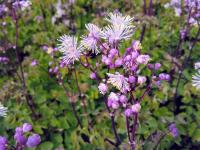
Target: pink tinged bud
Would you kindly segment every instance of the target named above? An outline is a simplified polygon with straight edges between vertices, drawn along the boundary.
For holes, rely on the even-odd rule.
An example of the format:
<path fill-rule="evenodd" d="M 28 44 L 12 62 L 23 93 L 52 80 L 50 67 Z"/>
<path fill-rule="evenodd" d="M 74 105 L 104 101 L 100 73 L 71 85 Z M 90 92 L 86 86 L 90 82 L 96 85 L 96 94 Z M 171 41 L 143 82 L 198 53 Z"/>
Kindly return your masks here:
<path fill-rule="evenodd" d="M 141 107 L 140 103 L 137 103 L 131 106 L 132 113 L 133 112 L 134 113 L 138 113 L 140 111 Z"/>
<path fill-rule="evenodd" d="M 40 135 L 36 134 L 32 134 L 34 135 L 29 136 L 26 144 L 28 146 L 26 147 L 33 148 L 35 147 L 38 146 L 41 141 L 41 139 Z"/>
<path fill-rule="evenodd" d="M 96 63 L 96 67 L 99 67 L 99 63 Z"/>
<path fill-rule="evenodd" d="M 54 52 L 58 51 L 58 48 L 56 47 L 54 48 L 53 49 Z"/>
<path fill-rule="evenodd" d="M 115 67 L 120 67 L 121 66 L 123 62 L 122 58 L 117 58 L 119 59 L 116 59 L 115 63 Z"/>
<path fill-rule="evenodd" d="M 160 81 L 156 81 L 156 83 L 154 83 L 158 86 L 161 86 L 161 82 Z"/>
<path fill-rule="evenodd" d="M 121 95 L 119 98 L 119 101 L 122 103 L 126 103 L 127 101 L 127 97 L 125 95 Z"/>
<path fill-rule="evenodd" d="M 156 76 L 152 76 L 153 81 L 154 80 L 158 78 Z"/>
<path fill-rule="evenodd" d="M 139 55 L 140 54 L 136 51 L 132 52 L 131 55 L 132 59 L 136 59 Z"/>
<path fill-rule="evenodd" d="M 130 61 L 131 59 L 131 55 L 127 55 L 125 58 L 125 61 Z"/>
<path fill-rule="evenodd" d="M 110 58 L 106 58 L 105 62 L 103 62 L 107 65 L 111 65 L 112 64 L 112 60 Z"/>
<path fill-rule="evenodd" d="M 111 59 L 114 57 L 110 54 L 108 54 L 108 58 L 112 58 Z"/>
<path fill-rule="evenodd" d="M 170 79 L 170 75 L 168 73 L 166 76 L 166 80 L 169 81 Z"/>
<path fill-rule="evenodd" d="M 124 103 L 122 105 L 125 109 L 127 105 L 128 104 Z"/>
<path fill-rule="evenodd" d="M 136 71 L 136 70 L 138 66 L 136 65 L 134 65 L 131 67 L 131 71 Z"/>
<path fill-rule="evenodd" d="M 104 55 L 102 55 L 102 62 L 105 63 L 105 60 L 108 58 Z"/>
<path fill-rule="evenodd" d="M 146 77 L 142 76 L 138 76 L 138 81 L 137 79 L 138 84 L 142 84 L 146 82 L 147 78 L 146 80 Z"/>
<path fill-rule="evenodd" d="M 160 80 L 164 80 L 169 81 L 170 80 L 170 76 L 169 75 L 165 73 L 161 73 L 160 75 L 159 73 L 159 78 Z"/>
<path fill-rule="evenodd" d="M 129 46 L 126 50 L 126 53 L 130 53 L 132 50 L 131 46 L 130 48 Z"/>
<path fill-rule="evenodd" d="M 112 100 L 108 100 L 107 105 L 108 103 L 108 107 L 112 107 Z"/>
<path fill-rule="evenodd" d="M 154 68 L 154 65 L 152 64 L 148 64 L 148 68 L 151 70 L 155 69 Z"/>
<path fill-rule="evenodd" d="M 31 66 L 36 66 L 37 65 L 37 61 L 35 60 L 34 59 L 31 63 Z"/>
<path fill-rule="evenodd" d="M 131 83 L 134 83 L 135 81 L 135 77 L 133 76 L 129 76 L 128 80 L 130 84 Z"/>
<path fill-rule="evenodd" d="M 57 73 L 59 68 L 56 66 L 53 71 L 55 73 Z"/>
<path fill-rule="evenodd" d="M 52 73 L 53 71 L 53 69 L 51 67 L 49 70 L 49 73 Z"/>
<path fill-rule="evenodd" d="M 23 132 L 30 132 L 32 129 L 32 125 L 28 124 L 29 123 L 24 123 L 22 128 L 23 130 Z"/>
<path fill-rule="evenodd" d="M 132 114 L 132 110 L 128 108 L 128 109 L 125 110 L 125 115 L 126 117 L 130 117 Z"/>
<path fill-rule="evenodd" d="M 155 70 L 158 70 L 161 66 L 161 64 L 160 63 L 156 63 L 155 66 Z"/>
<path fill-rule="evenodd" d="M 149 55 L 139 55 L 136 60 L 137 62 L 137 63 L 141 64 L 145 64 L 146 65 L 150 60 L 150 59 Z"/>
<path fill-rule="evenodd" d="M 118 109 L 119 107 L 119 103 L 117 101 L 113 101 L 111 105 L 112 108 L 114 109 Z"/>
<path fill-rule="evenodd" d="M 107 85 L 103 83 L 100 83 L 98 87 L 99 90 L 101 94 L 105 95 L 108 89 Z"/>
<path fill-rule="evenodd" d="M 112 58 L 113 57 L 119 53 L 120 52 L 116 49 L 111 49 L 109 53 L 109 56 L 110 54 Z"/>
<path fill-rule="evenodd" d="M 21 127 L 17 127 L 15 130 L 15 133 L 14 138 L 16 142 L 22 145 L 25 145 L 27 140 L 25 136 L 23 134 L 23 129 Z"/>
<path fill-rule="evenodd" d="M 119 101 L 119 99 L 118 95 L 113 92 L 111 92 L 108 98 L 108 100 L 115 101 Z"/>
<path fill-rule="evenodd" d="M 132 46 L 133 50 L 138 51 L 142 48 L 141 45 L 140 41 L 133 40 L 135 41 L 132 42 Z"/>
<path fill-rule="evenodd" d="M 96 79 L 96 73 L 92 72 L 90 75 L 91 80 L 92 79 Z"/>

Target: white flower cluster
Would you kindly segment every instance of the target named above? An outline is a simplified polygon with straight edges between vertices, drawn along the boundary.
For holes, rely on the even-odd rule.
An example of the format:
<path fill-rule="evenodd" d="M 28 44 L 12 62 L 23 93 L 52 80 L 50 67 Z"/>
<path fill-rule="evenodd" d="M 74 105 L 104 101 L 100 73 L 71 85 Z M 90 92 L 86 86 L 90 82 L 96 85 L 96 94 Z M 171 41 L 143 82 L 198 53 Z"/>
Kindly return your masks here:
<path fill-rule="evenodd" d="M 120 13 L 119 12 L 115 13 L 109 13 L 105 20 L 112 24 L 107 26 L 102 29 L 92 23 L 86 24 L 86 29 L 88 30 L 88 34 L 84 36 L 82 36 L 82 41 L 81 39 L 80 45 L 78 45 L 78 41 L 76 37 L 65 35 L 61 36 L 58 40 L 62 43 L 60 43 L 58 48 L 63 54 L 62 60 L 66 63 L 69 64 L 74 63 L 75 60 L 79 60 L 80 57 L 82 53 L 86 50 L 90 50 L 94 53 L 97 54 L 100 52 L 98 44 L 101 40 L 101 39 L 105 40 L 109 40 L 107 42 L 111 44 L 115 44 L 120 42 L 122 40 L 126 40 L 130 38 L 133 34 L 134 32 L 133 20 L 134 19 L 129 16 L 124 16 Z"/>

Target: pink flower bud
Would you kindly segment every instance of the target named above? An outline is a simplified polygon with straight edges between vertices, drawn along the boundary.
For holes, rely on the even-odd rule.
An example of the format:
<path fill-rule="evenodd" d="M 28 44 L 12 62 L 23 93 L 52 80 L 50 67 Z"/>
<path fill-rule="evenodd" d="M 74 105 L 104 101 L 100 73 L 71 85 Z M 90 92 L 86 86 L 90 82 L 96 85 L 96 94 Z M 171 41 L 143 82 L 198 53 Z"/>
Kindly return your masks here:
<path fill-rule="evenodd" d="M 132 110 L 128 108 L 128 109 L 125 110 L 125 114 L 128 118 L 129 117 L 132 115 Z"/>
<path fill-rule="evenodd" d="M 136 60 L 139 64 L 145 64 L 146 65 L 150 60 L 150 59 L 149 55 L 139 55 Z"/>
<path fill-rule="evenodd" d="M 123 103 L 127 102 L 127 97 L 125 95 L 121 95 L 119 98 L 119 100 L 122 104 Z"/>
<path fill-rule="evenodd" d="M 99 90 L 101 94 L 105 95 L 108 89 L 107 85 L 103 83 L 100 83 L 98 87 Z"/>
<path fill-rule="evenodd" d="M 133 112 L 134 113 L 138 113 L 140 111 L 141 107 L 140 103 L 137 103 L 131 106 L 132 113 Z"/>
<path fill-rule="evenodd" d="M 113 57 L 119 53 L 120 52 L 116 49 L 111 49 L 109 53 L 112 57 Z"/>
<path fill-rule="evenodd" d="M 96 79 L 96 73 L 92 72 L 90 75 L 91 80 L 92 79 Z"/>
<path fill-rule="evenodd" d="M 118 109 L 119 107 L 119 103 L 117 101 L 113 101 L 111 105 L 112 108 L 114 109 Z"/>
<path fill-rule="evenodd" d="M 119 59 L 116 59 L 115 63 L 115 67 L 120 67 L 122 64 L 123 63 L 122 58 L 117 58 Z"/>
<path fill-rule="evenodd" d="M 156 63 L 155 66 L 155 70 L 158 70 L 161 66 L 161 64 L 160 63 Z"/>
<path fill-rule="evenodd" d="M 135 77 L 133 76 L 129 76 L 128 80 L 130 84 L 131 83 L 134 83 L 135 81 Z"/>
<path fill-rule="evenodd" d="M 138 84 L 142 84 L 146 82 L 146 80 L 147 80 L 145 76 L 138 76 L 138 81 L 137 79 Z"/>

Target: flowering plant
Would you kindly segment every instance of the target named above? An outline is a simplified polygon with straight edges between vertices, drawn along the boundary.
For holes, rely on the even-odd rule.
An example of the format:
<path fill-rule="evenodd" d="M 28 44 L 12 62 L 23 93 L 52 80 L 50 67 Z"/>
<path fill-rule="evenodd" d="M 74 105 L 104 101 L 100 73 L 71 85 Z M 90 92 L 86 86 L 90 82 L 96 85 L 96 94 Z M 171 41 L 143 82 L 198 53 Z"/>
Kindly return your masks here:
<path fill-rule="evenodd" d="M 150 92 L 152 88 L 161 86 L 161 81 L 170 81 L 170 76 L 165 73 L 158 73 L 161 66 L 161 63 L 148 63 L 152 60 L 148 54 L 142 54 L 142 47 L 139 41 L 133 40 L 132 44 L 123 53 L 120 49 L 120 45 L 131 38 L 135 30 L 133 23 L 135 19 L 129 16 L 124 16 L 120 12 L 109 13 L 105 20 L 110 24 L 102 28 L 100 28 L 96 25 L 90 23 L 86 25 L 89 34 L 83 36 L 79 45 L 78 38 L 74 36 L 64 35 L 57 40 L 60 42 L 58 49 L 63 55 L 60 63 L 63 67 L 71 68 L 78 60 L 84 68 L 91 71 L 90 78 L 97 81 L 99 91 L 103 96 L 106 107 L 112 122 L 112 127 L 116 141 L 114 142 L 106 138 L 107 141 L 117 147 L 121 144 L 121 140 L 116 130 L 115 119 L 118 111 L 123 112 L 126 119 L 126 125 L 128 138 L 131 149 L 136 149 L 136 135 L 139 122 L 139 113 L 142 101 L 146 95 Z M 97 61 L 95 65 L 89 62 L 93 60 L 90 56 L 95 55 Z M 144 76 L 142 73 L 146 69 L 150 71 L 149 75 Z M 102 69 L 106 69 L 106 71 L 103 75 L 99 73 Z M 136 91 L 140 90 L 144 88 L 139 95 L 136 95 Z"/>

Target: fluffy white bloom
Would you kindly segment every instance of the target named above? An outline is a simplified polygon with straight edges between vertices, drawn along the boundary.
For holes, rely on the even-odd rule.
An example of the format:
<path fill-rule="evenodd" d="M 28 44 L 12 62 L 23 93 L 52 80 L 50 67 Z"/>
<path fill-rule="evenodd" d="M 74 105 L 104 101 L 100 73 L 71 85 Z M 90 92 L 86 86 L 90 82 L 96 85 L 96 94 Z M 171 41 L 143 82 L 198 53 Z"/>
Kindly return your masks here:
<path fill-rule="evenodd" d="M 62 0 L 58 0 L 58 1 L 55 5 L 56 10 L 56 14 L 52 17 L 52 24 L 54 24 L 55 23 L 57 19 L 61 18 L 62 16 L 66 14 L 65 10 L 63 9 L 63 5 L 61 1 Z"/>
<path fill-rule="evenodd" d="M 128 82 L 128 78 L 125 77 L 118 72 L 117 72 L 114 74 L 107 73 L 108 77 L 109 77 L 108 82 L 109 83 L 110 83 L 123 93 L 127 93 L 125 92 L 130 91 L 130 86 Z"/>
<path fill-rule="evenodd" d="M 99 50 L 97 46 L 99 38 L 100 38 L 101 33 L 101 29 L 97 26 L 93 24 L 89 23 L 90 24 L 86 24 L 86 27 L 89 32 L 88 36 L 83 36 L 82 38 L 81 45 L 82 45 L 86 48 L 90 50 L 92 50 L 93 53 L 98 54 L 99 52 Z"/>
<path fill-rule="evenodd" d="M 12 4 L 13 7 L 15 8 L 19 8 L 23 11 L 27 9 L 30 9 L 31 3 L 32 5 L 31 1 L 27 0 L 20 0 L 22 1 L 17 1 Z"/>
<path fill-rule="evenodd" d="M 130 17 L 129 15 L 125 16 L 123 16 L 120 12 L 117 12 L 113 13 L 109 13 L 107 17 L 107 18 L 104 19 L 115 26 L 116 25 L 120 25 L 120 26 L 122 25 L 130 27 L 134 27 L 132 24 L 134 18 Z"/>
<path fill-rule="evenodd" d="M 196 70 L 200 69 L 200 62 L 196 62 L 195 65 L 194 65 Z"/>
<path fill-rule="evenodd" d="M 126 40 L 130 38 L 133 34 L 134 32 L 134 28 L 131 28 L 127 26 L 121 25 L 109 25 L 107 26 L 106 26 L 102 32 L 102 38 L 108 40 L 110 44 L 111 43 L 116 43 L 122 40 Z"/>
<path fill-rule="evenodd" d="M 93 53 L 98 54 L 99 52 L 98 46 L 97 45 L 98 41 L 94 38 L 89 36 L 83 36 L 82 38 L 81 45 L 86 48 L 90 50 L 92 50 Z"/>
<path fill-rule="evenodd" d="M 133 20 L 134 19 L 129 16 L 124 16 L 120 13 L 118 12 L 114 12 L 116 13 L 109 13 L 107 18 L 106 19 L 107 21 L 111 23 L 111 25 L 106 26 L 102 32 L 102 38 L 110 41 L 108 42 L 110 43 L 114 43 L 118 42 L 122 40 L 125 40 L 130 38 L 134 32 L 134 27 L 136 27 L 132 24 Z"/>
<path fill-rule="evenodd" d="M 93 37 L 97 39 L 99 39 L 101 34 L 101 29 L 97 26 L 91 23 L 87 24 L 86 23 L 86 28 L 89 32 L 89 36 Z"/>
<path fill-rule="evenodd" d="M 199 72 L 195 74 L 197 75 L 193 75 L 192 78 L 192 85 L 196 87 L 196 88 L 200 90 L 200 70 L 197 71 Z"/>
<path fill-rule="evenodd" d="M 57 40 L 61 42 L 59 45 L 58 49 L 63 53 L 62 59 L 63 61 L 63 63 L 67 64 L 74 63 L 75 60 L 79 60 L 82 50 L 82 46 L 78 46 L 78 40 L 77 38 L 73 36 L 64 35 L 62 36 Z"/>
<path fill-rule="evenodd" d="M 5 117 L 7 114 L 7 107 L 4 107 L 0 102 L 0 116 Z"/>
<path fill-rule="evenodd" d="M 32 5 L 31 1 L 27 0 L 26 1 L 22 1 L 21 4 L 22 9 L 21 7 L 22 11 L 24 11 L 26 9 L 30 9 L 31 4 Z"/>

